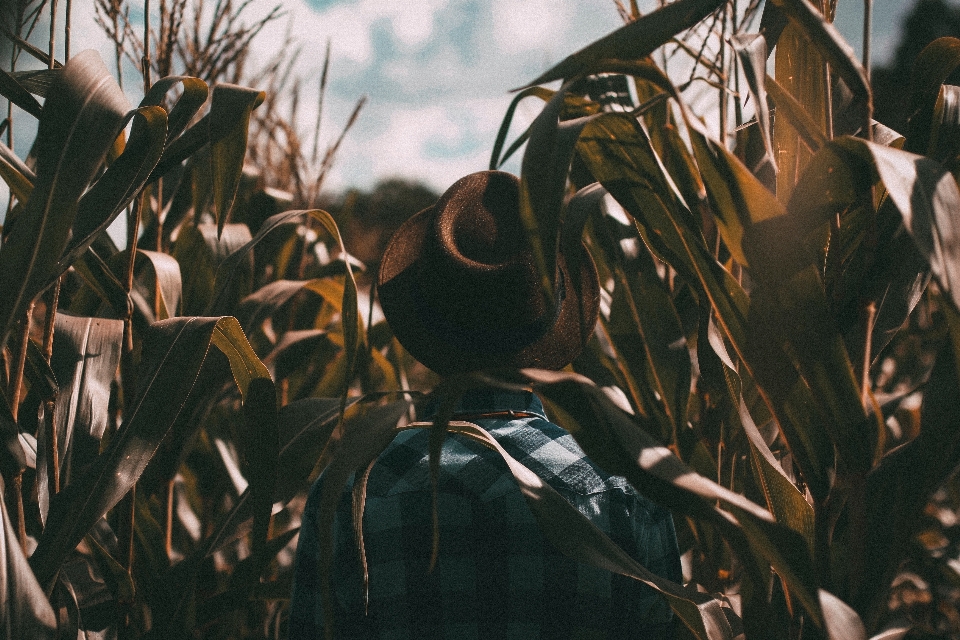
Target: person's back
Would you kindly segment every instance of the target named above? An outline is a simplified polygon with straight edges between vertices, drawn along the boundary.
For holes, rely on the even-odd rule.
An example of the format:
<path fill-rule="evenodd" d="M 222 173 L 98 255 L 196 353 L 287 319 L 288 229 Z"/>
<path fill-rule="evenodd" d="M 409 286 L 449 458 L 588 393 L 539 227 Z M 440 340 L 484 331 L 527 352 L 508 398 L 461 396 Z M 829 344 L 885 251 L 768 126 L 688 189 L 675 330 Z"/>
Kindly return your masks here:
<path fill-rule="evenodd" d="M 432 570 L 434 511 L 426 428 L 401 431 L 367 471 L 361 527 L 355 527 L 354 483 L 364 481 L 360 472 L 343 491 L 335 519 L 331 580 L 336 638 L 446 639 L 555 638 L 656 639 L 670 637 L 672 616 L 663 598 L 639 582 L 568 558 L 547 541 L 500 453 L 458 434 L 448 434 L 441 453 L 436 508 L 439 527 L 439 552 Z M 442 292 L 444 260 L 423 265 L 422 255 L 391 257 L 404 266 L 392 272 L 389 246 L 380 275 L 383 308 L 399 340 L 421 361 L 442 373 L 476 370 L 494 365 L 560 367 L 572 360 L 590 334 L 596 319 L 596 272 L 570 273 L 562 262 L 564 286 L 554 312 L 546 305 L 506 329 L 496 326 L 465 327 L 463 335 L 446 334 L 469 320 L 435 318 L 444 308 L 428 308 Z M 680 582 L 679 552 L 670 513 L 640 495 L 621 478 L 608 475 L 587 458 L 569 433 L 549 421 L 534 393 L 489 388 L 466 393 L 452 419 L 473 423 L 486 430 L 511 456 L 534 472 L 633 558 L 663 578 Z M 297 555 L 289 628 L 290 640 L 323 638 L 317 514 L 324 475 L 313 487 L 305 511 Z M 516 179 L 489 171 L 466 187 L 455 184 L 434 209 L 496 208 L 496 216 L 516 216 Z M 410 236 L 410 228 L 429 229 L 430 225 L 414 219 L 392 241 L 428 255 L 427 238 Z M 485 313 L 481 300 L 469 300 L 471 293 L 446 282 L 451 294 L 469 299 L 458 308 Z M 506 302 L 534 288 L 508 286 L 504 291 Z M 438 277 L 439 287 L 416 290 L 423 278 Z M 594 268 L 587 255 L 578 260 L 582 270 Z M 487 288 L 504 290 L 504 281 Z M 420 417 L 430 420 L 429 407 Z"/>
<path fill-rule="evenodd" d="M 342 496 L 334 526 L 333 594 L 337 604 L 335 638 L 517 638 L 662 638 L 670 628 L 670 614 L 662 598 L 642 583 L 567 558 L 546 541 L 500 454 L 461 436 L 449 435 L 442 451 L 438 488 L 439 552 L 433 572 L 428 570 L 432 551 L 432 509 L 426 429 L 403 431 L 377 459 L 368 479 L 362 529 L 369 580 L 369 607 L 365 607 L 362 569 L 352 517 L 352 482 Z M 636 560 L 657 574 L 679 583 L 679 556 L 669 512 L 637 494 L 622 478 L 609 476 L 586 458 L 570 434 L 547 420 L 539 401 L 532 393 L 485 390 L 468 393 L 457 412 L 469 415 L 516 459 L 535 472 Z M 290 630 L 290 640 L 321 637 L 315 513 L 322 483 L 318 483 L 311 493 L 302 529 Z M 517 417 L 477 417 L 482 409 L 516 413 Z"/>

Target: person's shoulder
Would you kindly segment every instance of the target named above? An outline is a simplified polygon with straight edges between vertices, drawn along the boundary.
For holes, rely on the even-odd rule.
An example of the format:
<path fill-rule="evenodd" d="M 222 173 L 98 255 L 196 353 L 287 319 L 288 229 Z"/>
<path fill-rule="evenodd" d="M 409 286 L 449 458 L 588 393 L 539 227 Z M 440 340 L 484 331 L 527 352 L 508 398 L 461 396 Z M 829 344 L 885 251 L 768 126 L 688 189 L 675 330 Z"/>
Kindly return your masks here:
<path fill-rule="evenodd" d="M 497 430 L 494 435 L 515 458 L 536 473 L 558 491 L 586 495 L 609 492 L 635 493 L 626 480 L 608 473 L 590 459 L 570 433 L 556 424 L 544 419 L 534 419 L 520 423 L 514 423 Z"/>

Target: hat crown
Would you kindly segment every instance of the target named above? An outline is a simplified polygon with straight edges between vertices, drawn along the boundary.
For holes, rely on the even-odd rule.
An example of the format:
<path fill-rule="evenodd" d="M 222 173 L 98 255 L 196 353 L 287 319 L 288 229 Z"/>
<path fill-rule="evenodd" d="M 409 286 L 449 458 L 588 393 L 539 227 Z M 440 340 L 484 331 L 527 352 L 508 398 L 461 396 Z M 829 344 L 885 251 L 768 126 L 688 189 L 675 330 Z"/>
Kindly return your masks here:
<path fill-rule="evenodd" d="M 436 230 L 439 244 L 446 257 L 461 268 L 485 272 L 501 270 L 516 264 L 519 255 L 527 248 L 519 213 L 519 184 L 513 176 L 500 172 L 470 174 L 453 185 L 437 203 Z"/>
<path fill-rule="evenodd" d="M 523 224 L 520 209 L 520 182 L 515 176 L 494 170 L 468 175 L 454 183 L 434 205 L 416 214 L 400 227 L 386 248 L 378 275 L 379 298 L 385 315 L 400 343 L 423 364 L 442 374 L 492 367 L 528 367 L 559 368 L 570 362 L 581 349 L 596 323 L 599 303 L 597 272 L 583 244 L 576 248 L 575 269 L 570 270 L 563 252 L 558 254 L 558 279 L 554 296 L 546 295 Z"/>
<path fill-rule="evenodd" d="M 520 218 L 519 180 L 511 174 L 491 171 L 471 174 L 459 180 L 446 191 L 436 205 L 435 234 L 425 242 L 438 253 L 431 267 L 421 275 L 419 287 L 424 300 L 432 307 L 445 309 L 452 325 L 462 333 L 479 332 L 484 335 L 490 327 L 504 332 L 536 321 L 550 311 L 551 303 L 544 294 Z M 458 293 L 451 297 L 451 288 Z"/>

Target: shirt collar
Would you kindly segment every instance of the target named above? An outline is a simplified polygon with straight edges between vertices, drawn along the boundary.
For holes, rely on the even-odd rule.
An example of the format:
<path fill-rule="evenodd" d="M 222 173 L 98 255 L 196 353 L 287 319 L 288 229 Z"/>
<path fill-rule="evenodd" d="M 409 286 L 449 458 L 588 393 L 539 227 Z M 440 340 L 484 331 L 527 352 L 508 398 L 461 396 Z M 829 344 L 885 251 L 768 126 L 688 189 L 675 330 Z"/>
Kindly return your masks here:
<path fill-rule="evenodd" d="M 464 413 L 471 414 L 514 411 L 533 414 L 543 419 L 547 420 L 541 400 L 530 390 L 521 390 L 517 391 L 491 387 L 469 389 L 464 393 L 456 407 L 455 413 Z M 432 393 L 421 414 L 423 420 L 429 420 L 435 415 L 439 408 L 439 399 Z"/>

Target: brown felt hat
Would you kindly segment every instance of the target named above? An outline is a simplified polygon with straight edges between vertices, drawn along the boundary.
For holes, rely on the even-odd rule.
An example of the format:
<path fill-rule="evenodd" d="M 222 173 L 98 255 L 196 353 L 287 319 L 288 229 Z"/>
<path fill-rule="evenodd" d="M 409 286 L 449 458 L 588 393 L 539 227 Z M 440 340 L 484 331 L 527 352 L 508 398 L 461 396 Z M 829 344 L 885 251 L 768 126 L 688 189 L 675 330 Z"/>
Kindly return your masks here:
<path fill-rule="evenodd" d="M 599 288 L 596 268 L 584 245 L 578 240 L 569 255 L 562 251 L 558 256 L 558 275 L 555 290 L 556 305 L 544 294 L 520 218 L 518 178 L 498 170 L 470 174 L 449 187 L 436 204 L 411 217 L 393 235 L 383 255 L 378 276 L 379 298 L 387 320 L 400 343 L 419 361 L 441 375 L 499 367 L 560 369 L 574 359 L 589 338 L 598 318 Z"/>

